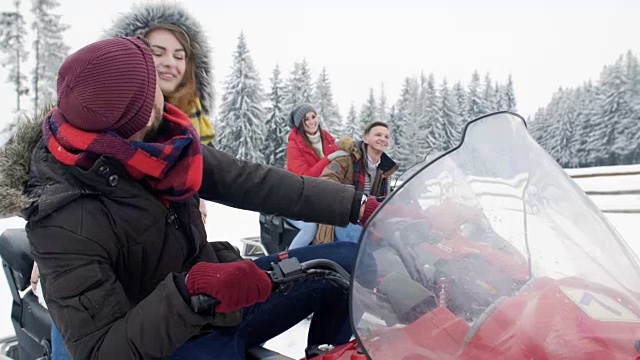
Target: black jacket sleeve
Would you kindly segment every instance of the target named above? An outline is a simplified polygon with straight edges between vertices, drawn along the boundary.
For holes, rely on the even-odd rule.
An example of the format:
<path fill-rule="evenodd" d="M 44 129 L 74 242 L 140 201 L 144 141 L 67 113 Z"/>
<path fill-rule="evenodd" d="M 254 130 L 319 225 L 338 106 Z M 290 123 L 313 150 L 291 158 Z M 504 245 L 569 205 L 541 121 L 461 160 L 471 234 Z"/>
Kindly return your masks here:
<path fill-rule="evenodd" d="M 357 223 L 362 193 L 356 192 L 353 186 L 339 184 L 329 181 L 303 176 L 299 176 L 279 168 L 239 160 L 226 153 L 211 147 L 203 146 L 203 179 L 199 194 L 203 199 L 216 202 L 236 208 L 284 216 L 292 219 L 341 226 L 346 226 L 349 222 Z"/>

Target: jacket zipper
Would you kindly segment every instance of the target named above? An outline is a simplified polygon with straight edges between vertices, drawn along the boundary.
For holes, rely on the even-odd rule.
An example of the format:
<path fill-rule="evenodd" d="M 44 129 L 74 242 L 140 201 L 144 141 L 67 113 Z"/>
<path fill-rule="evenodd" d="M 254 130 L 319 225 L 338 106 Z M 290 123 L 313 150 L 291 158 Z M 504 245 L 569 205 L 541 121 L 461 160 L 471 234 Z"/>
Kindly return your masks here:
<path fill-rule="evenodd" d="M 173 209 L 170 208 L 168 213 L 167 216 L 167 222 L 174 225 L 174 226 L 177 230 L 179 227 L 179 223 L 176 215 Z"/>

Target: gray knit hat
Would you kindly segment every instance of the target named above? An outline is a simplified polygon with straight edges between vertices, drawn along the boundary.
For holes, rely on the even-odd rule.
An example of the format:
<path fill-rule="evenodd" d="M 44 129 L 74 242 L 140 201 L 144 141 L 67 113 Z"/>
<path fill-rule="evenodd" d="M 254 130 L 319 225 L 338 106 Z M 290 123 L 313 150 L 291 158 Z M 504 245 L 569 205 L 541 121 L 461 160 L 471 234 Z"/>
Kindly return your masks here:
<path fill-rule="evenodd" d="M 308 112 L 312 112 L 317 113 L 314 107 L 309 104 L 304 103 L 296 106 L 291 112 L 289 118 L 289 124 L 291 128 L 298 128 L 304 118 Z"/>

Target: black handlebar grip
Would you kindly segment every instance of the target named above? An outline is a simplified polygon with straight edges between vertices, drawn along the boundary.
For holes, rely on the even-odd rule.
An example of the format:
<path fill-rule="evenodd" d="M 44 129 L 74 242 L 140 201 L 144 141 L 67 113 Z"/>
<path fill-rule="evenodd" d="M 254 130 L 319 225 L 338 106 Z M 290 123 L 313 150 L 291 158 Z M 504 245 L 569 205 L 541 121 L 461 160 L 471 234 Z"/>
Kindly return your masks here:
<path fill-rule="evenodd" d="M 215 312 L 217 306 L 220 302 L 219 300 L 213 297 L 205 295 L 197 295 L 190 297 L 190 303 L 191 307 L 197 314 L 213 316 Z"/>

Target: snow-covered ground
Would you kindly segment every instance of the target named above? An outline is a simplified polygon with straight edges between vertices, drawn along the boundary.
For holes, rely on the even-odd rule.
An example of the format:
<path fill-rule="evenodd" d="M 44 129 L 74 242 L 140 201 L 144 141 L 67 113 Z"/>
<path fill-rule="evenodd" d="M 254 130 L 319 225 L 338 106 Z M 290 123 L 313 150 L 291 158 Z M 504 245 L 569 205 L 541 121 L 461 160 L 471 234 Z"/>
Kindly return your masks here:
<path fill-rule="evenodd" d="M 240 239 L 244 237 L 257 236 L 259 232 L 258 214 L 231 208 L 208 202 L 208 217 L 207 230 L 210 240 L 226 240 L 242 249 Z M 267 343 L 267 347 L 281 352 L 286 355 L 296 358 L 302 357 L 305 344 L 308 325 L 308 321 L 303 321 L 295 327 Z M 596 191 L 630 189 L 640 189 L 640 175 L 627 175 L 629 176 L 585 178 L 576 179 L 577 183 L 586 191 Z M 640 255 L 640 241 L 637 237 L 640 220 L 640 214 L 607 213 L 607 217 L 629 244 L 636 254 Z M 3 274 L 0 278 L 0 338 L 14 334 L 10 319 L 11 297 Z M 603 209 L 621 209 L 640 208 L 640 195 L 614 196 L 593 195 L 592 200 Z M 0 231 L 9 228 L 20 227 L 24 226 L 24 221 L 18 218 L 0 219 Z M 623 170 L 628 171 L 640 171 L 640 166 L 633 167 L 617 167 L 599 171 Z M 577 169 L 567 171 L 572 175 L 589 171 Z"/>

